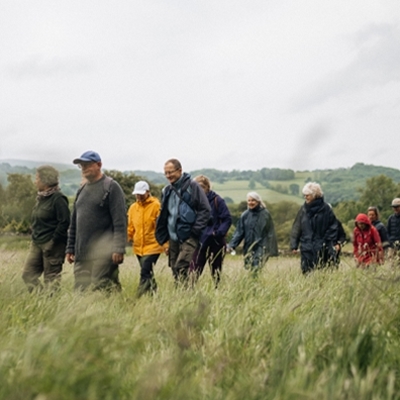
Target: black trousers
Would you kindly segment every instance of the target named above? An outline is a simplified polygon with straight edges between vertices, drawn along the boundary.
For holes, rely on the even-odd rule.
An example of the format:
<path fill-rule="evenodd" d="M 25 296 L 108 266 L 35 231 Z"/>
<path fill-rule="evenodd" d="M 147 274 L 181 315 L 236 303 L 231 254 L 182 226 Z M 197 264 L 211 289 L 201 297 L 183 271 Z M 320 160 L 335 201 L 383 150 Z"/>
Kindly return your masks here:
<path fill-rule="evenodd" d="M 157 287 L 156 281 L 154 275 L 154 266 L 159 258 L 160 254 L 153 254 L 141 256 L 137 255 L 137 258 L 139 262 L 141 270 L 140 273 L 140 279 L 138 291 L 138 295 L 141 295 L 147 292 L 152 291 L 152 292 L 156 291 Z"/>

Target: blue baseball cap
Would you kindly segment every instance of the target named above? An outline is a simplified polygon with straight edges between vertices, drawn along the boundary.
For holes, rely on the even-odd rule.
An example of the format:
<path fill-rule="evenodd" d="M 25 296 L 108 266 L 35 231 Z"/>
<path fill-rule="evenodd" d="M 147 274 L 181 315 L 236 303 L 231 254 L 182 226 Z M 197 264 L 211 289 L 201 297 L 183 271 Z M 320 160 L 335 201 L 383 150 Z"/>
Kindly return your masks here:
<path fill-rule="evenodd" d="M 73 159 L 73 163 L 75 164 L 79 164 L 83 162 L 101 162 L 101 160 L 100 155 L 96 152 L 90 150 L 85 152 L 80 156 L 80 158 Z"/>

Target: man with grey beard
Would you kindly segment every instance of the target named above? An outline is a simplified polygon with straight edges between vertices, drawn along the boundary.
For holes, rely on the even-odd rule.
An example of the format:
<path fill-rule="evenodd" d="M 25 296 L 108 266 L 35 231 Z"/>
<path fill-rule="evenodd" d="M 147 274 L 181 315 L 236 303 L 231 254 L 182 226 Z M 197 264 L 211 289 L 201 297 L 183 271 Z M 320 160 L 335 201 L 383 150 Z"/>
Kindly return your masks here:
<path fill-rule="evenodd" d="M 120 290 L 121 286 L 118 277 L 118 266 L 123 262 L 126 242 L 126 207 L 124 194 L 119 184 L 101 172 L 102 163 L 99 154 L 93 151 L 87 151 L 79 158 L 72 161 L 81 168 L 85 182 L 77 193 L 71 218 L 66 251 L 67 262 L 74 263 L 75 289 L 84 291 L 89 285 L 93 285 L 93 289 L 109 289 L 114 288 Z"/>

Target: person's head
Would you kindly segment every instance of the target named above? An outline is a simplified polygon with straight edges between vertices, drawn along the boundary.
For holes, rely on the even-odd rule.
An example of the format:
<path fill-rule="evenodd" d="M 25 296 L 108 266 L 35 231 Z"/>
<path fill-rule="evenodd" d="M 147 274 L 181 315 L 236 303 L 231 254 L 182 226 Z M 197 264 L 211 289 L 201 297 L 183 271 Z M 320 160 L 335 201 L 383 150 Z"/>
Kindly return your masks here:
<path fill-rule="evenodd" d="M 48 165 L 44 165 L 39 167 L 38 167 L 36 171 L 36 177 L 35 184 L 40 192 L 41 191 L 42 191 L 58 185 L 59 183 L 59 172 L 53 167 Z"/>
<path fill-rule="evenodd" d="M 306 203 L 310 203 L 317 198 L 319 198 L 323 197 L 323 193 L 321 188 L 319 184 L 315 182 L 309 182 L 307 183 L 306 183 L 302 190 L 305 200 Z"/>
<path fill-rule="evenodd" d="M 147 182 L 145 181 L 138 181 L 135 185 L 134 189 L 132 193 L 133 194 L 135 195 L 137 201 L 139 202 L 143 202 L 147 200 L 147 199 L 150 195 L 150 188 Z"/>
<path fill-rule="evenodd" d="M 82 177 L 86 179 L 90 183 L 99 180 L 102 176 L 101 168 L 102 166 L 101 158 L 99 154 L 93 151 L 85 151 L 80 157 L 73 160 L 73 163 L 78 165 L 82 172 Z"/>
<path fill-rule="evenodd" d="M 194 179 L 204 191 L 206 193 L 208 193 L 209 192 L 211 188 L 211 184 L 209 179 L 205 176 L 203 175 L 199 175 L 194 178 Z"/>
<path fill-rule="evenodd" d="M 253 209 L 260 205 L 260 206 L 264 208 L 266 207 L 261 197 L 258 193 L 253 191 L 254 192 L 249 192 L 247 195 L 247 205 L 249 209 Z"/>
<path fill-rule="evenodd" d="M 369 207 L 368 208 L 367 215 L 370 221 L 373 222 L 379 220 L 379 212 L 377 207 L 375 206 L 371 206 Z"/>
<path fill-rule="evenodd" d="M 400 198 L 394 198 L 392 202 L 391 206 L 395 214 L 399 214 L 400 212 Z"/>
<path fill-rule="evenodd" d="M 165 162 L 164 167 L 164 176 L 165 174 L 167 180 L 172 184 L 179 180 L 182 175 L 182 167 L 180 161 L 176 159 L 170 159 Z"/>
<path fill-rule="evenodd" d="M 355 224 L 359 229 L 363 231 L 369 229 L 371 225 L 371 223 L 367 215 L 362 213 L 361 213 L 359 214 L 358 214 L 355 220 Z"/>

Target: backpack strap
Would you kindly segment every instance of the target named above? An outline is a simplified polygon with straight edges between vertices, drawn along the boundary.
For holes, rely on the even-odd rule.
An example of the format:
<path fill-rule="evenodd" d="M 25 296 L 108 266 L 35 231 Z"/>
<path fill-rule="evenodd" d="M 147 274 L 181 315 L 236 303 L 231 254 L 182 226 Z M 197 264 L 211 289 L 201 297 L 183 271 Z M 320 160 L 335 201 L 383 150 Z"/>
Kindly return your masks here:
<path fill-rule="evenodd" d="M 103 196 L 100 203 L 100 207 L 103 207 L 107 198 L 109 197 L 111 184 L 113 180 L 111 177 L 107 176 L 105 176 L 105 178 L 103 182 L 104 195 Z M 74 202 L 74 207 L 80 194 L 86 185 L 86 183 L 85 183 L 78 189 Z"/>
<path fill-rule="evenodd" d="M 106 175 L 103 183 L 104 193 L 100 203 L 100 207 L 103 207 L 107 198 L 109 197 L 111 184 L 113 180 L 111 177 L 107 176 Z"/>

